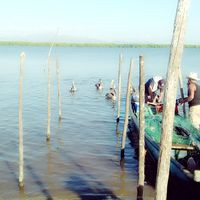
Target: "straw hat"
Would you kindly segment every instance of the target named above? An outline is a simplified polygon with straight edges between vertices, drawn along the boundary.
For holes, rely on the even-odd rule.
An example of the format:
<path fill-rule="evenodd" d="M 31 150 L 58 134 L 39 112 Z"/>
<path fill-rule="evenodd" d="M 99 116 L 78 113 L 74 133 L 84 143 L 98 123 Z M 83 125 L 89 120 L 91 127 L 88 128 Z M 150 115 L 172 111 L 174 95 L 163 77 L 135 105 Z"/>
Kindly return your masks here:
<path fill-rule="evenodd" d="M 197 73 L 193 72 L 189 72 L 191 73 L 186 77 L 189 79 L 196 80 L 196 81 L 200 80 L 198 77 Z"/>

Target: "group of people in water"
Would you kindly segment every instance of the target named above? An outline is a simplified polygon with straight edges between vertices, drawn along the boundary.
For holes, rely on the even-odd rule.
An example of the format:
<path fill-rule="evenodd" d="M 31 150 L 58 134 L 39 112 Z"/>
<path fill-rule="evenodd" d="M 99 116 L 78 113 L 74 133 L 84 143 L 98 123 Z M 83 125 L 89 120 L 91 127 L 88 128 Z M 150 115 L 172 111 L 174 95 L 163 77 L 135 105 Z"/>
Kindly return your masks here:
<path fill-rule="evenodd" d="M 112 80 L 110 84 L 110 87 L 108 93 L 107 92 L 105 96 L 107 99 L 116 100 L 116 90 L 114 82 L 114 80 Z M 101 79 L 99 79 L 99 80 L 95 85 L 96 89 L 98 90 L 102 90 L 103 88 L 103 83 Z M 70 90 L 71 93 L 75 93 L 77 90 L 76 86 L 75 85 L 74 81 L 73 80 Z"/>
<path fill-rule="evenodd" d="M 188 103 L 189 107 L 189 117 L 194 127 L 200 130 L 200 85 L 198 85 L 198 80 L 200 80 L 198 77 L 197 73 L 191 72 L 190 73 L 187 77 L 188 81 L 187 83 L 188 89 L 187 94 L 188 92 L 188 96 L 184 98 L 177 99 L 176 104 L 181 104 Z M 165 78 L 164 80 L 162 76 L 155 76 L 149 79 L 148 79 L 146 83 L 145 84 L 145 103 L 150 104 L 158 105 L 162 104 L 163 96 L 164 96 Z M 105 96 L 107 99 L 116 100 L 116 89 L 114 84 L 114 80 L 112 80 L 110 86 L 108 93 L 107 92 Z M 102 90 L 103 88 L 103 83 L 101 79 L 99 79 L 99 80 L 95 85 L 96 89 L 98 90 Z M 70 92 L 74 92 L 77 90 L 73 81 L 70 91 Z M 132 95 L 135 95 L 134 91 Z"/>
<path fill-rule="evenodd" d="M 108 93 L 107 92 L 105 96 L 107 99 L 116 100 L 116 90 L 114 82 L 114 80 L 112 80 L 110 84 L 109 92 Z M 97 90 L 102 90 L 103 88 L 103 83 L 101 79 L 99 79 L 98 83 L 95 84 Z"/>

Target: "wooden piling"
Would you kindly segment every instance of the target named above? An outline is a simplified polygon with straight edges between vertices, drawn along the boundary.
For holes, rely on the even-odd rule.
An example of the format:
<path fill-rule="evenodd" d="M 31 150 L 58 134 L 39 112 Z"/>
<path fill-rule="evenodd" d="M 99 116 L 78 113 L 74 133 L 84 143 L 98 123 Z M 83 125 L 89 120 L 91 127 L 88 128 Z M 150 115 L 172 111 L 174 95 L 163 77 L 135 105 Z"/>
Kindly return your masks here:
<path fill-rule="evenodd" d="M 120 117 L 120 110 L 121 96 L 121 69 L 123 60 L 123 56 L 121 52 L 119 58 L 119 62 L 118 77 L 118 108 L 117 119 L 117 123 L 119 123 Z"/>
<path fill-rule="evenodd" d="M 124 157 L 125 146 L 126 140 L 127 131 L 128 121 L 129 113 L 130 97 L 130 89 L 131 85 L 132 73 L 133 59 L 131 59 L 129 71 L 128 78 L 127 86 L 126 101 L 125 116 L 123 131 L 122 139 L 121 152 L 121 159 L 125 158 Z"/>
<path fill-rule="evenodd" d="M 51 90 L 51 81 L 50 66 L 50 54 L 48 57 L 48 113 L 47 128 L 47 135 L 46 140 L 49 141 L 50 139 L 50 130 L 51 114 L 51 92 L 50 94 Z"/>
<path fill-rule="evenodd" d="M 142 200 L 143 198 L 144 179 L 144 171 L 145 153 L 145 144 L 144 140 L 145 134 L 145 120 L 144 116 L 145 108 L 145 90 L 144 71 L 144 57 L 140 55 L 139 60 L 140 71 L 139 90 L 139 130 L 139 177 L 137 191 L 137 200 Z"/>
<path fill-rule="evenodd" d="M 24 187 L 24 159 L 23 138 L 23 99 L 23 74 L 24 68 L 25 54 L 23 51 L 20 55 L 20 66 L 19 83 L 19 187 L 22 188 Z"/>
<path fill-rule="evenodd" d="M 56 60 L 56 66 L 57 80 L 57 84 L 58 96 L 58 100 L 59 114 L 59 119 L 60 121 L 62 116 L 61 105 L 61 99 L 60 84 L 60 68 L 59 63 L 57 58 Z"/>
<path fill-rule="evenodd" d="M 58 28 L 54 39 L 50 47 L 48 54 L 47 67 L 48 65 L 48 112 L 47 127 L 47 133 L 46 140 L 49 141 L 50 139 L 50 130 L 51 114 L 51 92 L 50 94 L 51 90 L 51 79 L 50 64 L 51 52 L 54 45 L 56 36 L 58 35 L 59 30 Z"/>
<path fill-rule="evenodd" d="M 178 75 L 179 79 L 179 84 L 180 88 L 181 98 L 184 99 L 184 96 L 183 83 L 181 69 L 181 68 L 179 65 L 179 71 Z M 184 117 L 186 117 L 186 113 L 185 102 L 183 105 L 183 111 Z"/>
<path fill-rule="evenodd" d="M 170 162 L 170 158 L 172 142 L 172 136 L 174 117 L 175 102 L 177 89 L 178 71 L 178 66 L 180 66 L 184 44 L 184 40 L 187 16 L 190 0 L 179 0 L 177 8 L 176 16 L 175 20 L 173 36 L 171 45 L 167 76 L 164 97 L 165 97 L 163 114 L 162 127 L 162 132 L 160 148 L 160 153 L 158 163 L 157 177 L 156 184 L 156 189 L 155 200 L 166 200 L 167 196 L 167 188 L 169 173 Z"/>

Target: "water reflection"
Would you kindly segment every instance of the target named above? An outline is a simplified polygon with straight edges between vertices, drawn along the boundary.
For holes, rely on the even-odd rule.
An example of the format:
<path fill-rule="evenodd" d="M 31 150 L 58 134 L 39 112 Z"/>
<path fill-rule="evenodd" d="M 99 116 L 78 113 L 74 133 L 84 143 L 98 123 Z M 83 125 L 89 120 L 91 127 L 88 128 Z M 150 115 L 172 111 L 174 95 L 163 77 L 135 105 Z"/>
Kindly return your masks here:
<path fill-rule="evenodd" d="M 23 187 L 19 189 L 19 200 L 25 200 L 26 199 L 24 189 L 24 187 Z"/>
<path fill-rule="evenodd" d="M 77 92 L 75 91 L 69 91 L 71 96 L 76 96 Z"/>
<path fill-rule="evenodd" d="M 116 134 L 117 138 L 119 138 L 121 133 L 119 129 L 119 123 L 117 121 L 116 126 Z"/>
<path fill-rule="evenodd" d="M 16 52 L 20 51 L 22 47 L 4 47 L 0 47 L 3 54 L 0 55 L 2 71 L 1 69 L 0 80 L 1 87 L 0 94 L 0 108 L 1 112 L 0 129 L 1 166 L 0 171 L 1 180 L 0 181 L 1 188 L 0 195 L 2 199 L 11 199 L 11 196 L 18 196 L 22 199 L 26 196 L 33 198 L 36 196 L 49 199 L 58 197 L 61 192 L 63 200 L 69 194 L 73 196 L 73 191 L 81 198 L 86 198 L 88 194 L 93 198 L 91 193 L 94 193 L 94 199 L 100 195 L 100 198 L 109 198 L 134 199 L 134 194 L 135 182 L 137 179 L 137 162 L 132 158 L 133 154 L 131 149 L 126 149 L 126 155 L 130 150 L 130 154 L 126 156 L 126 161 L 122 170 L 120 167 L 120 149 L 121 135 L 120 130 L 121 122 L 116 128 L 116 102 L 105 99 L 106 88 L 109 88 L 110 80 L 114 79 L 113 73 L 116 69 L 116 65 L 120 49 L 116 48 L 109 49 L 97 48 L 57 48 L 61 63 L 61 78 L 60 82 L 62 98 L 62 120 L 58 121 L 57 81 L 52 71 L 52 100 L 51 139 L 48 143 L 44 142 L 46 130 L 47 106 L 47 71 L 44 71 L 44 62 L 48 51 L 48 47 L 23 47 L 24 50 L 29 54 L 29 58 L 25 72 L 24 101 L 24 123 L 25 191 L 19 191 L 18 186 L 18 137 L 17 133 L 18 123 L 17 119 L 18 107 L 16 99 L 18 99 L 18 68 L 16 64 Z M 104 91 L 96 91 L 94 86 L 99 77 L 103 77 L 105 87 Z M 72 94 L 66 86 L 71 86 L 72 80 L 76 80 L 78 91 Z M 127 59 L 132 56 L 133 51 L 139 54 L 140 49 L 127 49 Z M 126 84 L 125 81 L 122 86 L 122 105 L 124 105 L 125 100 L 124 96 Z M 94 59 L 86 59 L 89 54 L 93 55 Z M 164 50 L 155 51 L 157 50 L 145 50 L 150 53 L 153 51 L 159 52 Z M 128 73 L 124 73 L 125 80 Z M 86 186 L 79 184 L 79 181 Z"/>
<path fill-rule="evenodd" d="M 124 191 L 126 191 L 126 171 L 124 169 L 124 163 L 122 162 L 125 162 L 120 160 L 120 164 L 121 168 L 120 173 L 120 193 L 122 193 L 123 195 Z"/>

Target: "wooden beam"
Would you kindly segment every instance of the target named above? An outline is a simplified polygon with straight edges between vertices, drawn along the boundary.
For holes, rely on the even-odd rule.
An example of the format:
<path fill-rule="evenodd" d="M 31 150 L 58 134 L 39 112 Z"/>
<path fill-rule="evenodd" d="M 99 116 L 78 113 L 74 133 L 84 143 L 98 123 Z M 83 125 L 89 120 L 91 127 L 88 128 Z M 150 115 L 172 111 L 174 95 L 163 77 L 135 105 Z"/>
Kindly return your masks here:
<path fill-rule="evenodd" d="M 117 120 L 117 124 L 119 122 L 120 118 L 120 110 L 121 96 L 121 71 L 123 59 L 123 56 L 121 52 L 119 58 L 119 62 L 118 77 L 118 107 Z"/>
<path fill-rule="evenodd" d="M 144 181 L 145 177 L 145 172 L 144 174 L 145 166 L 144 164 L 145 160 L 145 139 L 144 141 L 145 133 L 145 118 L 144 114 L 145 110 L 145 90 L 144 71 L 144 58 L 145 57 L 141 56 L 139 58 L 139 69 L 140 73 L 139 78 L 139 177 L 137 191 L 137 198 L 138 200 L 142 200 L 143 198 Z"/>
<path fill-rule="evenodd" d="M 23 138 L 23 76 L 24 66 L 25 56 L 26 56 L 24 52 L 23 51 L 20 55 L 20 67 L 19 84 L 19 187 L 22 188 L 24 187 L 24 155 Z"/>
<path fill-rule="evenodd" d="M 167 196 L 167 189 L 169 174 L 170 163 L 171 153 L 172 141 L 172 137 L 174 118 L 175 103 L 177 90 L 178 68 L 180 65 L 183 51 L 184 43 L 184 39 L 186 26 L 186 22 L 187 16 L 190 0 L 179 0 L 177 8 L 174 26 L 174 30 L 171 44 L 169 60 L 168 67 L 167 75 L 164 98 L 164 105 L 162 125 L 162 132 L 160 150 L 157 173 L 156 188 L 155 200 L 166 200 Z"/>
<path fill-rule="evenodd" d="M 129 112 L 130 100 L 130 89 L 131 85 L 132 73 L 133 59 L 131 59 L 129 71 L 127 85 L 126 101 L 125 114 L 125 116 L 124 125 L 122 138 L 121 149 L 121 159 L 124 159 L 124 155 L 126 140 L 127 131 L 128 123 Z"/>
<path fill-rule="evenodd" d="M 172 144 L 172 149 L 179 150 L 193 150 L 196 149 L 192 146 L 181 144 Z"/>

